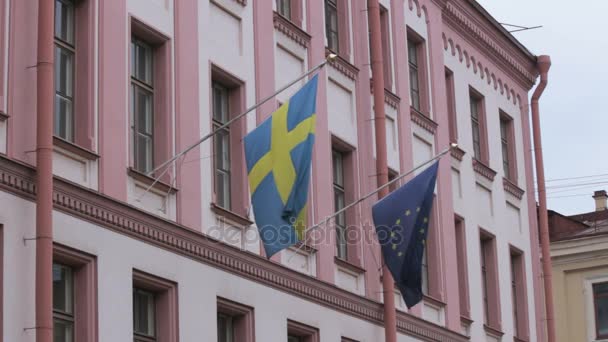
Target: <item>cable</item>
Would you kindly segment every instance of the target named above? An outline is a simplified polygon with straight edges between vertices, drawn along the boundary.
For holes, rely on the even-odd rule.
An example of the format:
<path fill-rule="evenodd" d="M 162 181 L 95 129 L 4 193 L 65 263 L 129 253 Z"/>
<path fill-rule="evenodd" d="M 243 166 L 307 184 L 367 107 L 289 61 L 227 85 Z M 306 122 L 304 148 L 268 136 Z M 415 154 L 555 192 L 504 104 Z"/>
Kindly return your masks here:
<path fill-rule="evenodd" d="M 567 180 L 581 179 L 588 178 L 602 177 L 607 176 L 608 178 L 608 173 L 604 174 L 588 175 L 582 176 L 570 177 L 555 179 L 550 179 L 545 181 L 546 183 L 551 182 Z"/>

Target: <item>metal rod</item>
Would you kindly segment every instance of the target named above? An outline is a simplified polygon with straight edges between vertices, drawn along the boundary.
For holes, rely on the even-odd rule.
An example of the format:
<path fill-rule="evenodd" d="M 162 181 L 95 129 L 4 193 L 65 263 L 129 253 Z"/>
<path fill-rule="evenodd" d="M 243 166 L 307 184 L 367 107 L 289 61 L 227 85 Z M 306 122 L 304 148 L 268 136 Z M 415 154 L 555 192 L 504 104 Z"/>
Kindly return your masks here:
<path fill-rule="evenodd" d="M 171 163 L 181 156 L 187 153 L 205 141 L 212 137 L 220 131 L 224 129 L 234 122 L 273 98 L 277 95 L 324 66 L 329 62 L 334 60 L 338 55 L 333 54 L 329 54 L 325 60 L 302 75 L 273 93 L 238 115 L 228 121 L 224 124 L 203 137 L 199 140 L 184 150 L 180 152 L 148 173 L 149 176 Z"/>
<path fill-rule="evenodd" d="M 351 208 L 367 199 L 383 189 L 393 184 L 403 178 L 411 174 L 430 163 L 440 158 L 444 155 L 451 151 L 451 149 L 455 148 L 459 145 L 452 143 L 450 146 L 432 158 L 418 165 L 409 171 L 399 175 L 394 179 L 379 187 L 354 202 L 339 210 L 333 214 L 327 217 L 322 221 L 308 228 L 307 231 L 318 228 L 322 225 L 324 225 L 333 218 Z M 297 253 L 305 245 L 308 240 L 308 236 L 303 243 L 302 242 L 295 252 Z M 295 254 L 295 253 L 288 259 L 288 263 Z"/>

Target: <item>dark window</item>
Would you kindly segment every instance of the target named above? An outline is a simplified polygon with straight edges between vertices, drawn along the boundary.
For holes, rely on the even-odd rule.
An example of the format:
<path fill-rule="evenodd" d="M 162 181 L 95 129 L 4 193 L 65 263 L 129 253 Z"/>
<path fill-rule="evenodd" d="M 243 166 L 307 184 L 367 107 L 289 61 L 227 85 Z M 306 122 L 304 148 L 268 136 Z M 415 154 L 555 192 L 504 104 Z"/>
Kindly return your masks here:
<path fill-rule="evenodd" d="M 230 210 L 231 206 L 230 187 L 231 179 L 230 131 L 229 127 L 224 127 L 216 134 L 213 139 L 215 158 L 215 182 L 216 204 L 221 207 Z M 229 121 L 229 91 L 226 87 L 214 81 L 212 85 L 213 91 L 213 131 L 217 130 Z"/>
<path fill-rule="evenodd" d="M 235 342 L 234 335 L 235 337 L 234 330 L 234 324 L 233 317 L 229 315 L 222 313 L 218 313 L 217 318 L 218 338 L 218 342 Z"/>
<path fill-rule="evenodd" d="M 418 57 L 419 45 L 412 41 L 408 41 L 408 56 L 409 72 L 410 94 L 411 101 L 412 107 L 418 111 L 422 110 L 421 109 L 420 81 L 420 74 L 419 76 L 420 67 Z"/>
<path fill-rule="evenodd" d="M 595 313 L 595 318 L 597 339 L 603 339 L 608 338 L 608 282 L 593 284 L 594 307 Z"/>
<path fill-rule="evenodd" d="M 501 116 L 500 121 L 501 145 L 502 151 L 503 165 L 503 169 L 505 177 L 509 179 L 513 180 L 514 176 L 514 160 L 512 160 L 512 149 L 514 148 L 513 143 L 511 137 L 512 124 L 512 120 L 505 116 Z"/>
<path fill-rule="evenodd" d="M 484 315 L 484 323 L 488 325 L 489 319 L 489 303 L 488 292 L 489 286 L 487 256 L 489 252 L 490 246 L 490 240 L 481 240 L 481 252 L 480 258 L 481 268 L 482 288 L 482 292 Z"/>
<path fill-rule="evenodd" d="M 54 327 L 53 331 L 54 337 L 53 342 L 72 342 L 74 338 L 74 324 L 75 320 L 74 313 L 74 292 L 73 269 L 65 265 L 54 263 L 52 271 L 53 271 L 53 321 Z"/>
<path fill-rule="evenodd" d="M 154 293 L 138 288 L 133 288 L 133 322 L 134 342 L 145 342 L 156 341 L 156 302 Z"/>
<path fill-rule="evenodd" d="M 277 12 L 284 17 L 290 20 L 291 20 L 291 0 L 277 0 Z"/>
<path fill-rule="evenodd" d="M 338 14 L 338 9 L 337 0 L 325 0 L 325 11 L 326 31 L 327 45 L 330 50 L 336 53 L 339 53 L 339 37 Z"/>
<path fill-rule="evenodd" d="M 302 338 L 300 336 L 288 335 L 288 337 L 287 342 L 302 342 Z"/>
<path fill-rule="evenodd" d="M 344 166 L 344 154 L 335 150 L 332 152 L 333 166 L 333 174 L 334 208 L 336 212 L 344 208 L 345 207 Z M 346 213 L 344 211 L 335 217 L 336 230 L 337 257 L 344 260 L 347 260 L 347 250 L 346 227 Z"/>
<path fill-rule="evenodd" d="M 452 71 L 446 68 L 445 71 L 446 96 L 448 115 L 449 132 L 450 142 L 458 142 L 457 125 L 457 120 L 455 98 L 454 77 Z"/>
<path fill-rule="evenodd" d="M 482 149 L 481 116 L 481 100 L 478 96 L 471 95 L 470 98 L 471 116 L 474 156 L 477 160 L 483 161 Z"/>
<path fill-rule="evenodd" d="M 153 105 L 154 99 L 153 76 L 153 51 L 151 46 L 144 42 L 133 37 L 131 43 L 131 109 L 133 117 L 132 122 L 134 158 L 134 166 L 136 170 L 145 173 L 151 172 L 154 164 L 154 118 Z"/>
<path fill-rule="evenodd" d="M 55 0 L 55 60 L 54 64 L 55 72 L 54 124 L 54 134 L 59 137 L 73 143 L 74 139 L 74 93 L 75 71 L 75 55 L 76 51 L 75 42 L 75 10 L 73 1 L 69 0 Z"/>

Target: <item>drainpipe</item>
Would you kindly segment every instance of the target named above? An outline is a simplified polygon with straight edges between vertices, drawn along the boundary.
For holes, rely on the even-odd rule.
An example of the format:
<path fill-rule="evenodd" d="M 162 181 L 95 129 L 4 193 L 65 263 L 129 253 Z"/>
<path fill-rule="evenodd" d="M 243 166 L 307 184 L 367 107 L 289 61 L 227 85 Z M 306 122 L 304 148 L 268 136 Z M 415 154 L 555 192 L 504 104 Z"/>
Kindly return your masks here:
<path fill-rule="evenodd" d="M 380 9 L 378 0 L 368 0 L 368 9 L 371 37 L 370 41 L 371 47 L 371 61 L 373 88 L 374 117 L 376 156 L 377 184 L 379 188 L 388 182 L 388 174 L 385 118 L 384 105 L 385 101 L 384 96 L 384 76 L 380 14 Z M 396 342 L 396 315 L 394 295 L 394 280 L 388 268 L 385 263 L 382 270 L 382 281 L 383 287 L 384 309 L 385 342 Z M 378 197 L 381 198 L 388 194 L 388 188 L 379 190 Z"/>
<path fill-rule="evenodd" d="M 545 297 L 545 305 L 548 342 L 555 342 L 555 332 L 554 309 L 552 283 L 552 271 L 550 251 L 546 193 L 540 125 L 539 110 L 539 100 L 547 84 L 548 71 L 551 65 L 551 58 L 545 54 L 537 57 L 537 64 L 540 74 L 540 81 L 533 94 L 531 100 L 532 123 L 535 161 L 539 204 L 539 221 L 540 237 L 542 256 L 543 277 Z"/>
<path fill-rule="evenodd" d="M 52 162 L 53 107 L 54 67 L 54 44 L 53 40 L 54 24 L 54 2 L 49 0 L 38 0 L 38 17 L 37 64 L 37 123 L 36 160 L 37 178 L 36 217 L 36 263 L 35 292 L 36 310 L 35 314 L 36 324 L 36 342 L 53 342 L 52 294 L 52 189 L 53 185 Z"/>

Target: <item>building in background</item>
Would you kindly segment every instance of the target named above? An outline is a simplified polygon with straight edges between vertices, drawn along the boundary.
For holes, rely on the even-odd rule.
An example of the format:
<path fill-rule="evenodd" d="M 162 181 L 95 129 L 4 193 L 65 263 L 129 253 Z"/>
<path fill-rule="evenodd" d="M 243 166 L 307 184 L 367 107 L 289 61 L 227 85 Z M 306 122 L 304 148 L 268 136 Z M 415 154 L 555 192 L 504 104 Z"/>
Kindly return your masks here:
<path fill-rule="evenodd" d="M 608 339 L 608 198 L 607 191 L 601 190 L 594 193 L 593 197 L 595 201 L 596 211 L 569 216 L 565 216 L 553 211 L 549 215 L 549 221 L 551 245 L 551 255 L 553 266 L 553 294 L 555 302 L 556 321 L 558 341 L 592 341 Z"/>
<path fill-rule="evenodd" d="M 442 159 L 423 270 L 425 298 L 409 312 L 397 293 L 396 300 L 399 341 L 543 341 L 543 328 L 538 243 L 527 97 L 538 76 L 537 59 L 474 0 L 381 0 L 381 19 L 385 89 L 371 89 L 366 1 L 348 0 L 303 1 L 191 0 L 55 0 L 55 74 L 54 107 L 53 170 L 53 303 L 55 341 L 139 341 L 381 341 L 384 335 L 379 246 L 372 241 L 371 200 L 337 218 L 336 225 L 324 230 L 323 238 L 265 260 L 251 213 L 241 138 L 264 120 L 303 83 L 297 84 L 178 160 L 155 184 L 147 172 L 325 59 L 329 51 L 340 56 L 320 72 L 316 136 L 309 207 L 309 222 L 317 222 L 377 187 L 375 163 L 372 92 L 385 92 L 387 161 L 392 175 L 404 173 L 456 142 L 460 147 Z M 0 222 L 3 341 L 35 341 L 35 324 L 36 96 L 37 0 L 0 0 Z"/>

